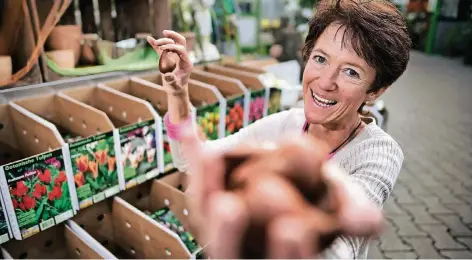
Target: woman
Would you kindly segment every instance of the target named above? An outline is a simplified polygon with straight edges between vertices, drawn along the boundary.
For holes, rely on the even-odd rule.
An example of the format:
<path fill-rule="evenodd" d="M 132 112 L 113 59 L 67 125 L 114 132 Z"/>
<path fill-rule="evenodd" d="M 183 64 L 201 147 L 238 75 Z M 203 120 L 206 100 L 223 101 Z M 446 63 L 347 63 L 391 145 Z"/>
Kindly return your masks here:
<path fill-rule="evenodd" d="M 304 109 L 294 109 L 269 116 L 224 139 L 203 143 L 205 150 L 219 151 L 231 149 L 244 142 L 259 145 L 267 141 L 274 141 L 285 135 L 305 135 L 325 141 L 328 151 L 329 165 L 337 166 L 324 171 L 333 183 L 343 187 L 345 199 L 342 206 L 345 210 L 344 220 L 350 228 L 359 229 L 378 224 L 378 218 L 372 216 L 367 204 L 359 202 L 364 195 L 380 209 L 391 192 L 401 168 L 403 155 L 399 145 L 370 119 L 361 117 L 358 112 L 364 104 L 373 102 L 381 95 L 400 77 L 407 67 L 411 43 L 404 20 L 393 4 L 386 0 L 369 1 L 359 0 L 325 0 L 319 4 L 316 14 L 309 23 L 309 31 L 303 52 L 306 65 L 303 78 Z M 169 111 L 165 118 L 175 164 L 180 171 L 187 172 L 190 165 L 200 168 L 189 170 L 199 174 L 210 175 L 218 170 L 209 165 L 203 166 L 191 161 L 197 157 L 204 162 L 194 142 L 188 150 L 195 152 L 191 155 L 181 152 L 186 143 L 181 140 L 183 126 L 191 125 L 187 85 L 192 66 L 187 57 L 184 38 L 172 31 L 164 31 L 165 38 L 157 40 L 149 39 L 150 44 L 159 52 L 169 50 L 178 54 L 180 59 L 175 71 L 163 75 L 164 87 L 169 93 Z M 211 251 L 219 257 L 239 257 L 234 249 L 238 244 L 238 225 L 244 225 L 240 218 L 245 210 L 230 196 L 208 196 L 214 184 L 212 178 L 203 179 L 203 175 L 195 180 L 195 196 L 201 208 L 195 209 L 207 217 L 207 231 L 201 231 L 213 238 Z M 322 257 L 363 258 L 367 257 L 368 239 L 357 237 L 355 232 L 347 232 L 350 236 L 341 236 Z M 296 257 L 311 257 L 300 252 L 303 243 L 300 237 L 284 235 L 283 228 L 277 234 L 292 242 L 291 248 L 297 248 Z M 284 251 L 285 246 L 270 248 L 273 257 L 293 258 L 293 250 Z M 308 235 L 301 224 L 284 227 L 297 233 Z M 318 254 L 323 252 L 304 250 L 308 252 Z M 354 187 L 361 191 L 353 194 Z M 223 226 L 222 221 L 233 225 Z M 342 178 L 334 173 L 341 172 Z"/>

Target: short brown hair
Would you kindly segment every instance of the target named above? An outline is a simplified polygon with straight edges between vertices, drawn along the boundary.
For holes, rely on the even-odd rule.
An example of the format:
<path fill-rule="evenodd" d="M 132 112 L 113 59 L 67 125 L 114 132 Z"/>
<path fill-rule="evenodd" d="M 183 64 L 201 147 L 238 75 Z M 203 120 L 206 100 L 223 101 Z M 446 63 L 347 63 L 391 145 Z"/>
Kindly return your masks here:
<path fill-rule="evenodd" d="M 406 69 L 409 58 L 409 53 L 412 45 L 405 21 L 398 9 L 388 0 L 320 0 L 317 6 L 315 16 L 309 21 L 309 30 L 303 50 L 303 57 L 306 62 L 309 58 L 317 40 L 326 28 L 333 23 L 337 23 L 346 29 L 342 38 L 343 45 L 350 43 L 355 52 L 376 70 L 376 77 L 369 91 L 375 91 L 393 84 L 403 73 Z"/>

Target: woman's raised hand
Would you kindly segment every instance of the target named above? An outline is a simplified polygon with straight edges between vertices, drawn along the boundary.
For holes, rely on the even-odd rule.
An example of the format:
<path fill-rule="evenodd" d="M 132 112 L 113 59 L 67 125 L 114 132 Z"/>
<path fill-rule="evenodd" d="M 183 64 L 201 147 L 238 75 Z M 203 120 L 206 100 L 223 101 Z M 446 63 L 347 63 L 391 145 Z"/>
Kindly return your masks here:
<path fill-rule="evenodd" d="M 383 217 L 379 208 L 370 201 L 360 187 L 351 182 L 346 174 L 336 167 L 325 163 L 325 154 L 320 147 L 320 143 L 304 137 L 287 139 L 276 144 L 263 147 L 246 144 L 235 148 L 222 154 L 210 154 L 203 151 L 201 144 L 194 135 L 184 135 L 183 147 L 192 169 L 188 193 L 192 212 L 192 231 L 200 243 L 208 246 L 205 250 L 210 258 L 311 258 L 319 256 L 339 235 L 368 237 L 377 235 L 381 228 Z"/>
<path fill-rule="evenodd" d="M 186 46 L 186 41 L 185 37 L 178 33 L 170 30 L 163 30 L 164 38 L 155 39 L 150 36 L 147 39 L 149 43 L 160 56 L 160 63 L 170 64 L 175 63 L 175 68 L 171 71 L 161 71 L 163 79 L 163 86 L 166 91 L 173 96 L 186 95 L 188 94 L 187 88 L 190 75 L 193 68 L 193 65 L 189 57 Z"/>

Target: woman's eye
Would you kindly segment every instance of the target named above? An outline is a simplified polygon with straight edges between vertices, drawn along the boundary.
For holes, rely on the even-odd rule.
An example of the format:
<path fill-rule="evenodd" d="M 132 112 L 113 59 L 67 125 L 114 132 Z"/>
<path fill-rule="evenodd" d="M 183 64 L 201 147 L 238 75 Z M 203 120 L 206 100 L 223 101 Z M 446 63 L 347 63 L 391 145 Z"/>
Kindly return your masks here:
<path fill-rule="evenodd" d="M 324 57 L 317 55 L 315 56 L 314 57 L 315 62 L 320 63 L 318 64 L 322 64 L 326 63 L 326 59 Z"/>
<path fill-rule="evenodd" d="M 351 69 L 346 69 L 345 72 L 349 77 L 359 78 L 359 75 L 355 70 Z"/>

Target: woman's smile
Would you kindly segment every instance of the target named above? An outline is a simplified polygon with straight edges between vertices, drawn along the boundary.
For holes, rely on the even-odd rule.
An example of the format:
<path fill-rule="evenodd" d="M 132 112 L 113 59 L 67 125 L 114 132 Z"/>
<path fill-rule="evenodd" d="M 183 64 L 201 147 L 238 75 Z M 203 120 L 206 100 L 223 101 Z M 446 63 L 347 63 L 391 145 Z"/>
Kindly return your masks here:
<path fill-rule="evenodd" d="M 335 106 L 338 102 L 335 100 L 331 100 L 321 97 L 323 96 L 318 95 L 311 89 L 310 88 L 310 92 L 313 98 L 314 103 L 318 106 L 322 108 L 331 108 Z"/>

